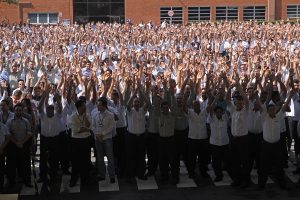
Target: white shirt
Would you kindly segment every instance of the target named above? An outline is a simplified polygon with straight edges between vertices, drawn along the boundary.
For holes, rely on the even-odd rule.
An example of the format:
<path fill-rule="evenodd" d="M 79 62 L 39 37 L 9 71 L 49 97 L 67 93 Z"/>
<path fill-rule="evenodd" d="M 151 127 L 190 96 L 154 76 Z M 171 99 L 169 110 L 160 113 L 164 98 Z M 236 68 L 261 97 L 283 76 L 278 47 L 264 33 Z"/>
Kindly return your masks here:
<path fill-rule="evenodd" d="M 290 104 L 290 106 L 291 112 L 287 112 L 287 114 L 286 112 L 287 116 L 291 116 L 294 121 L 295 119 L 295 121 L 299 119 L 300 117 L 300 104 L 299 100 L 300 102 L 299 94 L 295 94 L 292 98 Z"/>
<path fill-rule="evenodd" d="M 188 112 L 188 117 L 189 129 L 188 138 L 193 139 L 204 139 L 208 138 L 206 124 L 207 115 L 207 111 L 205 110 L 201 110 L 201 111 L 198 115 L 193 109 L 189 109 Z"/>
<path fill-rule="evenodd" d="M 60 132 L 60 128 L 62 128 L 58 125 L 60 124 L 60 119 L 61 115 L 57 113 L 56 112 L 52 118 L 50 118 L 43 112 L 42 112 L 38 114 L 40 114 L 41 126 L 41 135 L 45 137 L 53 137 L 58 136 Z"/>
<path fill-rule="evenodd" d="M 0 122 L 0 147 L 4 144 L 5 140 L 5 137 L 9 135 L 9 133 L 8 129 L 6 125 Z"/>
<path fill-rule="evenodd" d="M 125 127 L 127 126 L 126 119 L 126 110 L 125 106 L 120 104 L 121 103 L 115 104 L 112 102 L 109 104 L 110 106 L 115 108 L 116 111 L 117 109 L 118 115 L 118 121 L 116 123 L 116 127 L 119 128 Z"/>
<path fill-rule="evenodd" d="M 90 128 L 90 126 L 86 126 L 85 122 L 86 118 L 91 123 L 92 120 L 88 114 L 82 115 L 80 116 L 77 112 L 73 114 L 72 115 L 69 120 L 69 127 L 71 128 L 72 132 L 72 137 L 75 138 L 86 138 L 90 136 L 91 135 L 90 131 L 83 132 L 79 133 L 81 127 Z"/>
<path fill-rule="evenodd" d="M 146 114 L 143 108 L 139 108 L 139 110 L 137 111 L 133 108 L 129 111 L 128 109 L 127 111 L 128 129 L 129 132 L 133 134 L 140 135 L 138 134 L 143 134 L 145 131 L 145 127 L 146 123 L 145 114 Z"/>
<path fill-rule="evenodd" d="M 248 133 L 248 124 L 247 120 L 249 111 L 244 108 L 242 110 L 238 111 L 237 112 L 236 107 L 231 104 L 228 104 L 227 108 L 231 115 L 231 132 L 234 137 L 238 137 L 247 135 Z"/>
<path fill-rule="evenodd" d="M 227 131 L 228 122 L 228 118 L 227 115 L 223 115 L 221 119 L 219 120 L 215 115 L 207 117 L 210 124 L 211 130 L 210 140 L 210 144 L 218 146 L 228 145 L 229 143 L 229 137 Z"/>
<path fill-rule="evenodd" d="M 112 138 L 114 129 L 115 129 L 115 123 L 114 114 L 110 112 L 107 110 L 105 110 L 102 114 L 100 111 L 96 112 L 93 113 L 92 120 L 92 129 L 95 135 L 99 134 L 103 136 L 103 140 Z"/>
<path fill-rule="evenodd" d="M 257 134 L 262 133 L 262 125 L 261 112 L 259 111 L 253 111 L 253 104 L 250 104 L 250 109 L 248 113 L 249 114 L 248 117 L 248 131 L 252 133 Z"/>
<path fill-rule="evenodd" d="M 264 105 L 262 114 L 263 128 L 263 138 L 266 142 L 271 143 L 275 143 L 279 141 L 280 139 L 280 129 L 281 125 L 280 121 L 282 120 L 283 112 L 281 111 L 276 114 L 275 118 L 271 118 L 267 112 L 267 109 Z"/>

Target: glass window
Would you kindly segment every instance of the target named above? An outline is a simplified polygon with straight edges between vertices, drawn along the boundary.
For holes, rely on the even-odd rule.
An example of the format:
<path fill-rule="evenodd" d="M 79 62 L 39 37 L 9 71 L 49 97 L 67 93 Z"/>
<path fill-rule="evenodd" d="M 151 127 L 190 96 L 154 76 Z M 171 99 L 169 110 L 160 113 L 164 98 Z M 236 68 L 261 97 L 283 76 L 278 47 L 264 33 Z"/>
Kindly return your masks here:
<path fill-rule="evenodd" d="M 294 18 L 300 18 L 300 4 L 298 5 L 287 5 L 287 18 L 293 19 Z"/>
<path fill-rule="evenodd" d="M 38 19 L 39 19 L 38 23 L 48 23 L 48 14 L 46 13 L 40 13 Z"/>
<path fill-rule="evenodd" d="M 265 16 L 266 8 L 265 6 L 247 6 L 249 7 L 244 7 L 243 12 L 244 10 L 243 19 L 244 20 L 265 20 Z"/>
<path fill-rule="evenodd" d="M 74 16 L 87 16 L 87 3 L 74 3 Z"/>
<path fill-rule="evenodd" d="M 49 13 L 49 23 L 58 23 L 59 19 L 58 21 L 58 14 L 56 13 Z"/>
<path fill-rule="evenodd" d="M 238 7 L 234 6 L 228 7 L 224 7 L 225 6 L 221 7 L 216 7 L 216 20 L 238 20 Z"/>
<path fill-rule="evenodd" d="M 161 7 L 160 10 L 160 18 L 161 24 L 163 21 L 167 21 L 169 23 L 179 23 L 179 24 L 183 22 L 183 11 L 182 7 Z M 169 11 L 173 11 L 174 13 L 174 14 L 171 18 L 168 14 Z"/>
<path fill-rule="evenodd" d="M 210 7 L 189 7 L 188 10 L 188 21 L 191 22 L 195 22 L 199 21 L 210 20 Z"/>
<path fill-rule="evenodd" d="M 34 13 L 29 13 L 28 15 L 29 23 L 33 24 L 36 23 L 37 23 L 38 19 L 38 14 Z"/>

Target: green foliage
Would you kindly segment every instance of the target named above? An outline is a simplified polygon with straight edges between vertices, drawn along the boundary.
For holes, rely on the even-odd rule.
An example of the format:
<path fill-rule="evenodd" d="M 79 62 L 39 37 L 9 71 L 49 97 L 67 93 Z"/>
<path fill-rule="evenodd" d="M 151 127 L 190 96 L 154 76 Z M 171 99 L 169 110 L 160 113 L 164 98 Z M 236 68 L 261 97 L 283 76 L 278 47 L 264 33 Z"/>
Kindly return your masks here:
<path fill-rule="evenodd" d="M 19 0 L 1 0 L 8 3 L 9 4 L 18 4 L 19 2 Z"/>

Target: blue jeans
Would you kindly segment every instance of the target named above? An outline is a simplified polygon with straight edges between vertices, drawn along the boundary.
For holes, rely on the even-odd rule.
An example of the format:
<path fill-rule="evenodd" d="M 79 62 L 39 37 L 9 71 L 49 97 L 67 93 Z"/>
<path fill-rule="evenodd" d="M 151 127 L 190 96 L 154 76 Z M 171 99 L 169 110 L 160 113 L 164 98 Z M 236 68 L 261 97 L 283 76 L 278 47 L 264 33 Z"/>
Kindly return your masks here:
<path fill-rule="evenodd" d="M 97 153 L 97 165 L 98 173 L 100 177 L 105 178 L 106 172 L 106 167 L 104 162 L 104 158 L 105 154 L 107 156 L 108 164 L 108 174 L 110 178 L 114 178 L 115 176 L 115 170 L 113 152 L 113 147 L 112 138 L 101 141 L 95 140 L 95 144 Z"/>

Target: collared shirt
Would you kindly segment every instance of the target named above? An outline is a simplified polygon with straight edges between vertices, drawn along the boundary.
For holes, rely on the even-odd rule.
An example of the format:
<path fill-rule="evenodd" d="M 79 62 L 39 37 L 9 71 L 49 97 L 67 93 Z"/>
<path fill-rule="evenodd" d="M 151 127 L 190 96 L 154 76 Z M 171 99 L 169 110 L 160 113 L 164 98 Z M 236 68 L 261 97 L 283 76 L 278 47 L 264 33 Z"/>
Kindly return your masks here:
<path fill-rule="evenodd" d="M 105 110 L 102 114 L 100 111 L 96 112 L 93 113 L 92 120 L 92 131 L 93 131 L 95 135 L 99 134 L 103 136 L 103 140 L 107 139 L 112 138 L 115 127 L 115 123 L 114 114 L 107 110 Z"/>
<path fill-rule="evenodd" d="M 126 117 L 126 110 L 125 106 L 120 104 L 121 103 L 115 104 L 112 102 L 111 101 L 109 105 L 115 109 L 118 113 L 118 119 L 116 123 L 116 127 L 119 128 L 125 127 L 127 126 Z"/>
<path fill-rule="evenodd" d="M 79 132 L 82 127 L 89 128 L 91 127 L 85 124 L 86 117 L 91 124 L 91 120 L 89 115 L 88 114 L 80 115 L 77 112 L 73 114 L 72 115 L 69 120 L 69 125 L 72 131 L 72 137 L 75 138 L 86 138 L 90 136 L 91 135 L 90 131 L 83 132 L 79 133 Z"/>
<path fill-rule="evenodd" d="M 224 114 L 221 119 L 218 119 L 215 115 L 207 117 L 210 124 L 211 131 L 210 140 L 210 144 L 219 146 L 228 145 L 229 143 L 229 137 L 227 132 L 228 122 L 228 118 L 226 114 Z"/>
<path fill-rule="evenodd" d="M 262 125 L 261 112 L 259 111 L 255 111 L 253 110 L 254 106 L 255 105 L 251 102 L 249 105 L 248 120 L 248 131 L 255 134 L 258 134 L 262 132 Z"/>
<path fill-rule="evenodd" d="M 129 132 L 133 134 L 140 135 L 138 134 L 143 134 L 145 131 L 145 127 L 146 123 L 145 114 L 146 114 L 143 108 L 139 108 L 139 110 L 138 111 L 133 108 L 129 111 L 128 109 L 127 111 L 128 129 Z"/>
<path fill-rule="evenodd" d="M 263 138 L 266 142 L 271 143 L 275 143 L 279 141 L 280 139 L 280 133 L 281 121 L 283 117 L 283 113 L 281 110 L 276 114 L 274 118 L 271 118 L 267 112 L 267 109 L 264 105 L 262 114 L 263 128 Z"/>
<path fill-rule="evenodd" d="M 57 113 L 55 113 L 53 117 L 50 118 L 43 112 L 40 113 L 41 127 L 41 135 L 45 137 L 53 137 L 58 136 L 61 131 L 61 125 L 60 127 L 61 119 L 60 121 L 61 115 Z"/>
<path fill-rule="evenodd" d="M 292 98 L 290 104 L 290 106 L 291 112 L 287 112 L 286 114 L 287 116 L 291 116 L 294 121 L 297 121 L 300 117 L 300 99 L 299 94 L 295 94 Z"/>
<path fill-rule="evenodd" d="M 160 114 L 159 119 L 159 136 L 162 137 L 169 137 L 174 136 L 175 120 L 175 116 L 171 113 L 170 113 L 166 115 L 164 114 Z"/>
<path fill-rule="evenodd" d="M 6 125 L 0 122 L 0 146 L 1 146 L 3 145 L 5 141 L 5 137 L 9 135 L 9 133 L 8 129 Z"/>
<path fill-rule="evenodd" d="M 7 117 L 4 118 L 3 113 L 4 112 L 0 112 L 0 122 L 5 123 L 3 124 L 7 124 L 8 121 L 14 118 L 14 113 L 9 111 Z"/>
<path fill-rule="evenodd" d="M 247 135 L 248 133 L 248 113 L 249 113 L 247 109 L 243 108 L 242 110 L 238 111 L 237 111 L 235 106 L 231 104 L 230 103 L 227 107 L 227 108 L 231 115 L 231 132 L 234 137 L 238 137 Z"/>
<path fill-rule="evenodd" d="M 178 131 L 186 130 L 188 127 L 188 121 L 187 117 L 182 108 L 176 106 L 175 109 L 176 116 L 175 121 L 175 130 L 180 130 Z"/>
<path fill-rule="evenodd" d="M 7 122 L 7 126 L 9 131 L 11 135 L 15 140 L 19 142 L 24 140 L 27 135 L 32 135 L 31 128 L 31 126 L 28 120 L 22 117 L 23 118 L 17 118 L 13 117 L 15 118 L 11 119 Z"/>
<path fill-rule="evenodd" d="M 208 138 L 207 131 L 206 123 L 207 117 L 207 111 L 205 110 L 201 110 L 201 111 L 198 115 L 193 109 L 189 109 L 188 112 L 188 117 L 189 129 L 188 138 L 195 139 L 204 139 Z"/>

